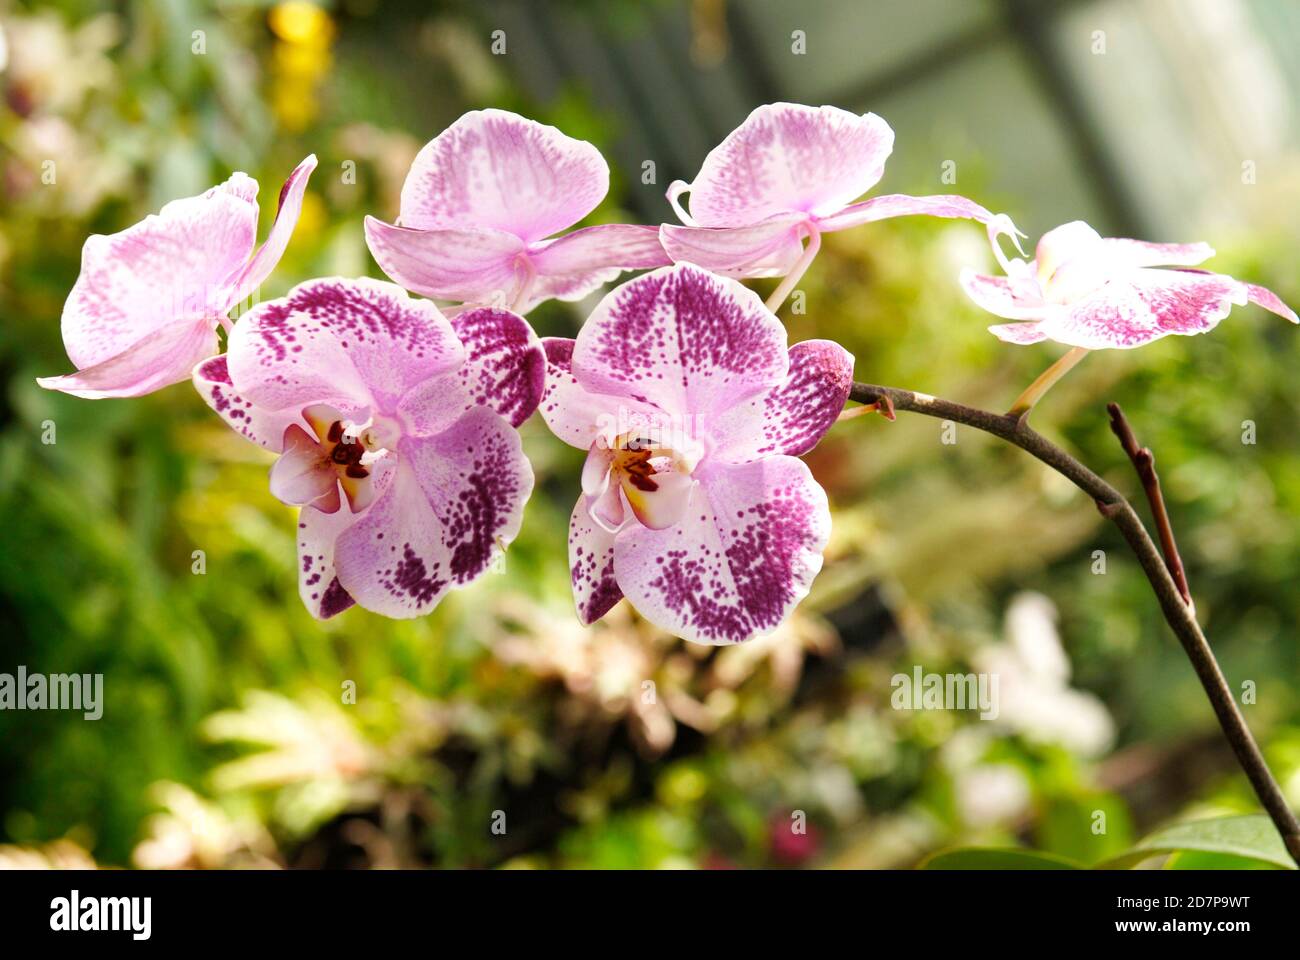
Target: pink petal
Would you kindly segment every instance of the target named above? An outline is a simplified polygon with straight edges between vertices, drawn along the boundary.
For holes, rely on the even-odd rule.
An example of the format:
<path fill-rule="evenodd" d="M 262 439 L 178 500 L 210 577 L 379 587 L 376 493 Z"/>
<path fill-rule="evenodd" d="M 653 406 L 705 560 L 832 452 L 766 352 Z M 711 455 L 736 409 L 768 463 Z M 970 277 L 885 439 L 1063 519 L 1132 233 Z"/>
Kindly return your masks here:
<path fill-rule="evenodd" d="M 1214 249 L 1206 243 L 1154 243 L 1122 238 L 1106 238 L 1103 242 L 1107 250 L 1123 263 L 1135 267 L 1178 266 L 1195 266 L 1215 255 Z"/>
<path fill-rule="evenodd" d="M 579 384 L 571 371 L 571 359 L 575 341 L 567 338 L 543 338 L 542 343 L 547 359 L 545 390 L 539 408 L 544 420 L 555 435 L 566 443 L 584 450 L 589 450 L 599 435 L 603 435 L 602 425 L 616 420 L 620 404 L 628 402 L 618 397 L 591 393 Z"/>
<path fill-rule="evenodd" d="M 751 399 L 730 409 L 706 426 L 715 443 L 714 457 L 727 463 L 742 463 L 777 454 L 800 456 L 813 449 L 842 413 L 852 385 L 854 357 L 838 344 L 823 339 L 800 342 L 789 349 L 789 372 L 784 381 L 765 394 Z"/>
<path fill-rule="evenodd" d="M 613 266 L 583 273 L 555 275 L 538 275 L 529 287 L 527 297 L 518 308 L 518 312 L 525 315 L 541 303 L 554 299 L 569 302 L 582 300 L 605 285 L 617 279 L 623 271 Z"/>
<path fill-rule="evenodd" d="M 251 295 L 269 276 L 284 254 L 299 218 L 308 181 L 317 164 L 317 158 L 313 153 L 303 160 L 290 175 L 282 187 L 278 200 L 277 214 L 267 238 L 236 279 L 232 303 L 238 303 Z"/>
<path fill-rule="evenodd" d="M 981 275 L 966 267 L 959 275 L 959 282 L 963 290 L 978 306 L 995 315 L 1009 319 L 1023 320 L 1038 319 L 1046 314 L 1049 306 L 1039 298 L 1029 299 L 1017 295 L 1015 287 L 1008 278 Z"/>
<path fill-rule="evenodd" d="M 829 538 L 830 517 L 826 496 L 802 461 L 781 455 L 738 466 L 712 462 L 695 473 L 700 484 L 685 520 L 666 531 L 631 526 L 616 539 L 614 569 L 618 585 L 642 617 L 689 640 L 715 644 L 741 642 L 774 630 L 807 593 L 822 564 L 822 552 Z"/>
<path fill-rule="evenodd" d="M 310 505 L 326 513 L 333 513 L 340 508 L 341 500 L 338 490 L 338 474 L 325 458 L 322 450 L 316 439 L 296 424 L 291 424 L 285 431 L 282 442 L 282 453 L 270 469 L 270 488 L 272 495 L 287 505 L 305 506 Z"/>
<path fill-rule="evenodd" d="M 196 389 L 208 405 L 235 430 L 248 439 L 268 449 L 280 452 L 285 429 L 299 418 L 294 410 L 272 411 L 256 406 L 235 391 L 227 370 L 227 356 L 223 354 L 203 361 L 193 369 L 192 378 Z"/>
<path fill-rule="evenodd" d="M 537 244 L 529 253 L 538 274 L 553 276 L 576 274 L 612 267 L 622 270 L 654 268 L 667 265 L 671 262 L 659 242 L 659 228 L 652 226 L 617 224 L 606 224 L 579 229 L 556 239 Z"/>
<path fill-rule="evenodd" d="M 614 535 L 593 522 L 589 513 L 587 496 L 581 495 L 572 512 L 569 526 L 568 549 L 573 595 L 579 620 L 585 626 L 603 617 L 623 596 L 614 576 Z"/>
<path fill-rule="evenodd" d="M 902 216 L 919 215 L 957 219 L 968 219 L 987 224 L 995 216 L 977 203 L 958 195 L 942 195 L 915 197 L 904 195 L 883 195 L 846 207 L 841 211 L 821 219 L 818 226 L 826 232 L 845 229 L 866 223 Z"/>
<path fill-rule="evenodd" d="M 1250 302 L 1254 303 L 1294 323 L 1300 322 L 1300 317 L 1274 293 L 1266 288 L 1252 284 L 1245 284 Z"/>
<path fill-rule="evenodd" d="M 616 288 L 601 301 L 582 328 L 574 346 L 571 367 L 577 382 L 589 392 L 611 394 L 652 405 L 670 416 L 705 418 L 759 393 L 785 379 L 789 362 L 784 328 L 755 293 L 734 280 L 719 277 L 686 263 L 649 272 Z M 680 426 L 691 431 L 692 423 Z"/>
<path fill-rule="evenodd" d="M 751 277 L 782 276 L 790 272 L 803 252 L 801 240 L 807 216 L 797 213 L 778 215 L 752 225 L 737 227 L 696 227 L 665 224 L 660 227 L 660 238 L 663 248 L 674 262 L 688 262 L 731 277 Z"/>
<path fill-rule="evenodd" d="M 750 225 L 779 213 L 795 212 L 828 215 L 848 204 L 878 182 L 893 145 L 893 130 L 875 114 L 859 116 L 832 106 L 816 108 L 797 104 L 777 103 L 757 107 L 742 124 L 709 153 L 691 186 L 690 213 L 697 225 L 706 227 Z"/>
<path fill-rule="evenodd" d="M 1093 349 L 1137 347 L 1169 334 L 1191 335 L 1208 331 L 1229 313 L 1233 304 L 1243 305 L 1247 299 L 1245 286 L 1230 278 L 1215 275 L 1141 268 L 1112 281 L 1078 302 L 1055 310 L 1044 320 L 1042 330 L 1049 338 L 1065 344 Z"/>
<path fill-rule="evenodd" d="M 423 230 L 486 228 L 508 232 L 525 241 L 538 240 L 571 226 L 595 208 L 608 191 L 608 166 L 592 144 L 568 137 L 556 129 L 499 109 L 468 112 L 420 150 L 404 184 L 401 200 L 401 224 Z"/>
<path fill-rule="evenodd" d="M 245 398 L 272 411 L 324 402 L 345 412 L 373 406 L 372 413 L 393 414 L 405 393 L 427 380 L 459 369 L 466 355 L 448 322 L 430 301 L 410 299 L 400 287 L 375 280 L 334 278 L 308 281 L 294 288 L 286 297 L 257 305 L 240 320 L 229 340 L 228 359 L 229 374 Z"/>
<path fill-rule="evenodd" d="M 525 274 L 519 262 L 525 251 L 524 241 L 507 232 L 485 229 L 448 229 L 426 230 L 395 226 L 368 216 L 365 220 L 366 240 L 372 255 L 387 276 L 411 291 L 430 297 L 474 303 L 509 305 L 514 301 Z"/>
<path fill-rule="evenodd" d="M 467 584 L 486 571 L 498 549 L 504 549 L 519 531 L 524 506 L 534 481 L 516 431 L 490 410 L 478 406 L 466 414 L 444 434 L 428 438 L 404 437 L 399 446 L 400 464 L 393 479 L 376 501 L 338 540 L 336 560 L 339 580 L 360 605 L 385 616 L 405 618 L 428 612 L 451 587 Z"/>
<path fill-rule="evenodd" d="M 1048 338 L 1048 334 L 1043 331 L 1044 324 L 1040 321 L 1029 321 L 995 325 L 988 327 L 989 331 L 1003 341 L 1023 345 L 1027 345 L 1043 341 Z"/>
<path fill-rule="evenodd" d="M 531 287 L 528 301 L 520 310 L 525 314 L 539 303 L 549 299 L 572 301 L 580 300 L 626 270 L 660 267 L 671 262 L 661 246 L 658 227 L 617 224 L 607 224 L 579 229 L 555 240 L 541 242 L 530 248 L 529 258 L 538 276 Z"/>
<path fill-rule="evenodd" d="M 546 359 L 540 342 L 530 325 L 521 317 L 506 310 L 483 308 L 459 314 L 450 322 L 467 353 L 467 358 L 458 375 L 474 402 L 492 409 L 516 427 L 523 423 L 537 407 L 544 391 Z"/>
<path fill-rule="evenodd" d="M 476 406 L 487 406 L 517 427 L 536 409 L 545 389 L 545 356 L 540 342 L 524 318 L 508 311 L 485 307 L 458 314 L 450 323 L 467 353 L 466 362 L 457 370 L 429 380 L 418 386 L 402 400 L 399 411 L 401 417 L 416 435 L 426 436 L 440 433 L 468 410 Z"/>
<path fill-rule="evenodd" d="M 336 575 L 334 559 L 338 536 L 355 522 L 356 517 L 350 510 L 342 509 L 332 513 L 324 513 L 313 507 L 306 507 L 299 513 L 298 524 L 299 593 L 309 612 L 318 619 L 328 619 L 354 605 L 355 601 L 342 586 Z"/>
<path fill-rule="evenodd" d="M 1046 285 L 1060 268 L 1072 264 L 1090 272 L 1101 270 L 1112 265 L 1111 258 L 1106 255 L 1111 252 L 1105 242 L 1093 228 L 1083 221 L 1073 221 L 1056 227 L 1041 237 L 1036 247 L 1034 262 L 1039 282 Z"/>
<path fill-rule="evenodd" d="M 163 327 L 181 320 L 208 318 L 209 330 L 234 302 L 230 283 L 250 255 L 256 236 L 257 206 L 242 195 L 216 186 L 201 196 L 172 201 L 160 212 L 116 234 L 91 236 L 83 246 L 81 272 L 64 306 L 61 324 L 65 348 L 74 365 L 83 370 L 120 356 Z"/>
<path fill-rule="evenodd" d="M 195 365 L 212 355 L 217 348 L 217 338 L 212 319 L 177 321 L 154 329 L 120 353 L 68 375 L 38 378 L 37 383 L 42 387 L 89 399 L 141 396 L 188 379 Z"/>

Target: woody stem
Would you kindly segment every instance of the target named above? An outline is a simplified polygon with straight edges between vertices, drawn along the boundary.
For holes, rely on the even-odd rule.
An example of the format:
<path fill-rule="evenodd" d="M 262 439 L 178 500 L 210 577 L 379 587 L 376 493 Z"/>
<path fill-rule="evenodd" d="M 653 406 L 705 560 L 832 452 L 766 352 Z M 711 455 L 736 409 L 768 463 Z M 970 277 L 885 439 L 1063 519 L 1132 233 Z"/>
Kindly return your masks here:
<path fill-rule="evenodd" d="M 1071 455 L 1029 427 L 1023 415 L 999 414 L 903 389 L 854 382 L 849 399 L 866 404 L 891 401 L 893 408 L 967 425 L 1015 445 L 1055 470 L 1093 499 L 1102 515 L 1115 524 L 1136 556 L 1156 596 L 1165 619 L 1183 647 L 1211 703 L 1219 723 L 1255 793 L 1280 834 L 1291 857 L 1300 865 L 1300 821 L 1287 803 L 1237 705 L 1233 695 L 1191 607 L 1132 505 L 1113 487 Z"/>

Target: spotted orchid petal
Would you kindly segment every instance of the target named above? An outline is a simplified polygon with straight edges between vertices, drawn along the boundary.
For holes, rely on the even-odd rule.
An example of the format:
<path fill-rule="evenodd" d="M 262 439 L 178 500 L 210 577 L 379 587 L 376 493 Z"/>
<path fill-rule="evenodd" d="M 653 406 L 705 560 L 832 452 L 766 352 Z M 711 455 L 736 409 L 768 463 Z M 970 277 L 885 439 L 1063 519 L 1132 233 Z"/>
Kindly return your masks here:
<path fill-rule="evenodd" d="M 195 386 L 237 431 L 281 454 L 271 471 L 271 491 L 284 502 L 301 505 L 299 539 L 302 599 L 314 616 L 329 617 L 354 603 L 388 616 L 407 617 L 427 612 L 451 588 L 465 585 L 484 572 L 493 557 L 515 537 L 534 480 L 514 426 L 532 413 L 544 389 L 543 350 L 523 318 L 490 308 L 461 314 L 453 327 L 429 301 L 412 300 L 400 287 L 376 281 L 332 278 L 301 284 L 283 298 L 257 306 L 238 323 L 227 356 L 202 363 L 194 371 Z"/>
<path fill-rule="evenodd" d="M 619 396 L 654 406 L 667 413 L 703 419 L 779 383 L 789 370 L 785 330 L 756 294 L 734 280 L 716 276 L 686 263 L 649 272 L 620 286 L 599 303 L 577 336 L 570 368 L 579 385 L 591 393 Z"/>
<path fill-rule="evenodd" d="M 308 157 L 291 176 L 282 193 L 281 211 L 265 246 L 249 261 L 257 238 L 257 182 L 241 173 L 198 196 L 171 201 L 156 214 L 116 234 L 91 236 L 83 246 L 81 272 L 65 304 L 61 321 L 65 349 L 79 373 L 37 380 L 42 386 L 88 398 L 139 396 L 188 378 L 195 364 L 216 351 L 215 329 L 232 305 L 269 274 L 289 241 L 315 157 Z"/>
<path fill-rule="evenodd" d="M 1077 220 L 1055 228 L 1040 239 L 1032 262 L 1006 259 L 998 245 L 998 230 L 991 224 L 990 241 L 1008 277 L 988 277 L 964 269 L 960 278 L 961 287 L 977 304 L 995 315 L 1020 322 L 993 325 L 988 330 L 1008 343 L 1031 344 L 1047 339 L 1086 349 L 1130 349 L 1171 334 L 1192 335 L 1212 330 L 1234 307 L 1253 302 L 1295 323 L 1297 315 L 1270 290 L 1186 265 L 1199 264 L 1215 252 L 1205 243 L 1148 243 L 1129 239 L 1103 238 L 1087 224 Z"/>
<path fill-rule="evenodd" d="M 795 344 L 789 351 L 789 372 L 783 381 L 765 393 L 728 410 L 706 426 L 715 448 L 715 456 L 727 462 L 742 463 L 776 455 L 800 456 L 813 449 L 842 413 L 853 382 L 853 356 L 836 343 L 824 340 L 812 340 Z"/>
<path fill-rule="evenodd" d="M 1248 301 L 1244 286 L 1231 278 L 1151 269 L 1139 269 L 1107 283 L 1082 299 L 1063 308 L 1051 308 L 1042 322 L 1041 331 L 1049 338 L 1061 343 L 1093 349 L 1137 347 L 1170 334 L 1190 335 L 1210 331 L 1228 314 L 1233 305 L 1243 305 Z"/>
<path fill-rule="evenodd" d="M 826 496 L 801 460 L 779 455 L 741 465 L 715 463 L 699 473 L 696 494 L 683 521 L 662 531 L 636 525 L 619 534 L 614 549 L 614 572 L 618 587 L 643 616 L 687 639 L 713 644 L 742 642 L 775 629 L 807 593 L 822 564 L 822 553 L 830 534 L 830 516 Z"/>
<path fill-rule="evenodd" d="M 568 542 L 569 561 L 573 594 L 578 617 L 584 626 L 601 619 L 623 596 L 614 572 L 614 551 L 615 535 L 593 520 L 587 496 L 583 494 L 575 506 L 570 519 Z"/>
<path fill-rule="evenodd" d="M 281 450 L 284 434 L 289 425 L 299 421 L 299 412 L 291 408 L 283 411 L 275 411 L 256 406 L 250 401 L 235 392 L 228 370 L 228 357 L 224 354 L 205 360 L 193 369 L 193 379 L 196 389 L 208 405 L 234 430 L 253 442 L 276 452 Z"/>
<path fill-rule="evenodd" d="M 258 406 L 272 410 L 301 408 L 313 403 L 328 403 L 347 413 L 377 406 L 393 410 L 411 389 L 436 377 L 456 371 L 464 364 L 466 353 L 449 323 L 430 301 L 410 299 L 404 290 L 392 284 L 366 279 L 327 278 L 309 281 L 295 287 L 283 298 L 255 305 L 236 325 L 228 347 L 228 370 L 241 394 Z"/>
<path fill-rule="evenodd" d="M 299 582 L 300 597 L 310 613 L 318 619 L 328 619 L 355 605 L 356 601 L 343 587 L 337 576 L 334 559 L 338 537 L 353 524 L 354 518 L 349 510 L 341 509 L 332 513 L 326 513 L 309 506 L 300 512 L 297 527 Z"/>
<path fill-rule="evenodd" d="M 430 379 L 407 394 L 399 405 L 399 416 L 416 435 L 427 436 L 440 432 L 474 406 L 485 406 L 495 411 L 513 426 L 518 426 L 535 410 L 544 393 L 546 360 L 540 341 L 524 319 L 508 311 L 485 307 L 460 313 L 450 323 L 466 352 L 465 362 L 452 374 Z"/>
<path fill-rule="evenodd" d="M 487 570 L 497 553 L 517 535 L 534 480 L 516 432 L 491 410 L 476 406 L 438 437 L 402 439 L 399 451 L 401 462 L 391 483 L 365 514 L 338 536 L 334 563 L 341 586 L 363 607 L 390 617 L 409 618 L 428 612 L 450 588 L 469 583 Z"/>
<path fill-rule="evenodd" d="M 582 474 L 582 493 L 570 519 L 569 556 L 575 603 L 584 624 L 603 616 L 624 594 L 645 618 L 690 640 L 711 643 L 739 642 L 772 630 L 805 594 L 819 569 L 830 523 L 825 494 L 802 463 L 787 454 L 808 452 L 842 411 L 852 379 L 852 357 L 834 343 L 812 340 L 787 350 L 780 322 L 739 283 L 681 262 L 627 282 L 605 297 L 574 341 L 546 339 L 547 389 L 539 409 L 556 436 L 589 451 Z"/>
<path fill-rule="evenodd" d="M 587 451 L 600 437 L 608 444 L 644 424 L 650 425 L 668 418 L 668 414 L 647 400 L 590 391 L 578 382 L 572 371 L 571 361 L 576 340 L 565 338 L 543 338 L 542 343 L 547 359 L 545 391 L 538 408 L 548 426 L 556 436 L 571 445 Z"/>

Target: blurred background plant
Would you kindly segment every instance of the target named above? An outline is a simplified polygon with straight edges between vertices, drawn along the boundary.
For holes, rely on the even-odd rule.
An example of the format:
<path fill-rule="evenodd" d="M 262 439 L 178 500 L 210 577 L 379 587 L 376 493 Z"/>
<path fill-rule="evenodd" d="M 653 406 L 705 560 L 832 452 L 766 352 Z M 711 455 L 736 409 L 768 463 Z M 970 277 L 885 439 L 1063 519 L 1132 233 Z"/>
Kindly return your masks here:
<path fill-rule="evenodd" d="M 832 498 L 836 531 L 812 596 L 775 635 L 739 648 L 706 649 L 660 634 L 623 605 L 591 630 L 572 619 L 564 532 L 581 458 L 532 419 L 522 430 L 539 482 L 506 566 L 419 621 L 389 622 L 356 609 L 320 625 L 296 599 L 292 514 L 266 491 L 268 457 L 227 430 L 184 384 L 137 401 L 83 401 L 37 389 L 33 377 L 67 370 L 57 321 L 88 233 L 115 231 L 242 168 L 260 179 L 266 222 L 280 181 L 307 152 L 321 156 L 296 236 L 263 299 L 319 274 L 377 275 L 361 236 L 365 212 L 391 217 L 414 151 L 467 108 L 513 108 L 596 143 L 611 161 L 613 189 L 594 221 L 668 219 L 663 192 L 760 101 L 785 98 L 880 112 L 899 133 L 883 192 L 961 192 L 1010 213 L 1033 235 L 1071 218 L 1160 240 L 1209 238 L 1221 250 L 1213 266 L 1300 299 L 1294 270 L 1298 68 L 1283 52 L 1300 37 L 1300 15 L 1282 0 L 1182 4 L 1167 20 L 1130 1 L 790 4 L 712 0 L 640 4 L 139 2 L 127 5 L 64 1 L 0 4 L 0 383 L 0 671 L 104 673 L 104 718 L 0 710 L 0 866 L 101 864 L 146 867 L 598 867 L 907 866 L 950 844 L 1026 844 L 1090 864 L 1171 819 L 1255 809 L 1195 679 L 1123 544 L 1081 494 L 1019 453 L 962 428 L 946 445 L 934 420 L 864 418 L 839 425 L 808 461 Z M 1035 412 L 1037 424 L 1130 494 L 1137 486 L 1105 423 L 1104 400 L 1118 400 L 1157 455 L 1200 614 L 1233 687 L 1256 686 L 1246 713 L 1294 803 L 1300 804 L 1300 592 L 1300 441 L 1296 428 L 1297 333 L 1256 310 L 1239 310 L 1210 336 L 1093 356 Z M 803 284 L 808 310 L 788 317 L 791 339 L 834 337 L 858 357 L 858 376 L 999 408 L 1056 356 L 1051 345 L 1016 350 L 996 341 L 954 283 L 961 265 L 987 266 L 987 245 L 973 225 L 903 219 L 834 235 Z M 893 675 L 989 671 L 1000 676 L 1001 713 L 892 710 Z M 590 304 L 547 304 L 530 317 L 541 334 L 573 335 Z M 1239 44 L 1205 66 L 1205 37 L 1228 31 Z"/>

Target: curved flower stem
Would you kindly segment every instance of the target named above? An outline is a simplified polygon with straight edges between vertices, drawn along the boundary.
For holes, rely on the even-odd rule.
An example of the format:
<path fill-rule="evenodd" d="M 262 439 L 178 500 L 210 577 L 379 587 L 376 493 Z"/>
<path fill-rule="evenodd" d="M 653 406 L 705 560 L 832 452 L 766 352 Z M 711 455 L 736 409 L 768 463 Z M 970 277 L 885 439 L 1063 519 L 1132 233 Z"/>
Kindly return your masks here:
<path fill-rule="evenodd" d="M 1089 351 L 1081 347 L 1074 347 L 1049 367 L 1026 388 L 1013 404 L 1008 412 L 1010 416 L 1025 416 L 1051 387 L 1086 356 Z"/>
<path fill-rule="evenodd" d="M 810 222 L 806 224 L 809 233 L 809 238 L 802 254 L 790 272 L 783 279 L 766 301 L 766 306 L 773 314 L 777 313 L 787 298 L 814 260 L 820 248 L 820 232 L 814 223 Z"/>
<path fill-rule="evenodd" d="M 1072 456 L 1029 427 L 1024 416 L 994 413 L 907 390 L 854 382 L 849 399 L 866 404 L 891 401 L 893 408 L 960 423 L 990 434 L 1019 447 L 1071 481 L 1094 500 L 1100 512 L 1116 525 L 1139 560 L 1167 621 L 1181 643 L 1213 707 L 1219 723 L 1253 789 L 1281 835 L 1289 853 L 1300 866 L 1300 822 L 1285 799 L 1241 713 L 1233 695 L 1191 607 L 1184 600 L 1176 582 L 1131 504 L 1112 486 Z"/>

